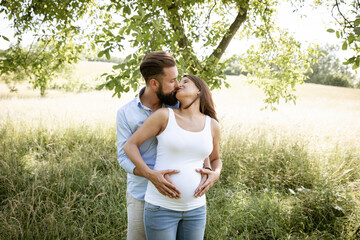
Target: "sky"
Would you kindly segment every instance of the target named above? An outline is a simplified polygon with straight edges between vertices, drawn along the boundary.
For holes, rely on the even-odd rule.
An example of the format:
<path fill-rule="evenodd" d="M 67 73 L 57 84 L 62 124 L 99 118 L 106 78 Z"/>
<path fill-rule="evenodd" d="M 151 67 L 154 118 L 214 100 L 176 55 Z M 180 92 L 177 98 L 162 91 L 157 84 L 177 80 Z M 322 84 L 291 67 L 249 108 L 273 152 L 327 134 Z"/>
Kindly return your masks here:
<path fill-rule="evenodd" d="M 313 9 L 311 7 L 307 6 L 300 8 L 298 12 L 293 12 L 294 9 L 288 1 L 283 1 L 278 8 L 278 21 L 277 23 L 281 28 L 285 28 L 294 34 L 295 38 L 301 42 L 305 46 L 311 43 L 315 43 L 321 46 L 325 46 L 327 44 L 341 46 L 342 42 L 340 39 L 337 39 L 334 33 L 329 33 L 325 30 L 329 28 L 334 28 L 335 24 L 333 19 L 328 9 L 323 8 Z M 227 55 L 231 54 L 241 54 L 241 49 L 246 49 L 243 42 L 239 40 L 233 39 L 227 50 Z M 12 31 L 7 21 L 0 14 L 0 35 L 4 35 L 10 38 L 12 34 Z M 341 61 L 352 56 L 352 52 L 339 50 L 337 54 Z M 0 49 L 6 49 L 10 43 L 0 38 Z M 31 39 L 31 36 L 23 38 L 26 39 Z M 30 40 L 28 44 L 32 43 Z"/>
<path fill-rule="evenodd" d="M 329 9 L 323 8 L 314 9 L 308 5 L 301 8 L 296 12 L 289 2 L 284 2 L 278 7 L 278 19 L 277 23 L 279 27 L 286 29 L 294 35 L 296 40 L 300 41 L 304 47 L 312 43 L 318 44 L 319 46 L 332 45 L 341 46 L 342 42 L 340 38 L 339 40 L 334 33 L 327 32 L 328 27 L 329 28 L 337 29 L 335 21 L 331 15 Z M 236 53 L 240 51 L 239 48 L 240 44 L 244 44 L 239 40 L 233 40 L 228 47 L 228 52 L 232 53 Z M 351 51 L 344 51 L 340 49 L 336 54 L 342 60 L 351 57 L 354 53 Z"/>

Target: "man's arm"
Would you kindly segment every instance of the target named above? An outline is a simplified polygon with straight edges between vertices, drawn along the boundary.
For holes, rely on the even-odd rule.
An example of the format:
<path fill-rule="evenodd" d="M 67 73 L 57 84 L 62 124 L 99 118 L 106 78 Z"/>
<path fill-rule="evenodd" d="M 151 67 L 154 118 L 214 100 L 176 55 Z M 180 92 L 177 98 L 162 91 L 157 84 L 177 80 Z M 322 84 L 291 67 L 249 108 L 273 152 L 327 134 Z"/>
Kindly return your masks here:
<path fill-rule="evenodd" d="M 117 158 L 120 165 L 127 173 L 132 173 L 133 175 L 135 166 L 132 162 L 128 157 L 124 151 L 124 146 L 129 137 L 133 134 L 127 122 L 123 109 L 119 109 L 117 113 L 116 121 L 117 131 Z"/>

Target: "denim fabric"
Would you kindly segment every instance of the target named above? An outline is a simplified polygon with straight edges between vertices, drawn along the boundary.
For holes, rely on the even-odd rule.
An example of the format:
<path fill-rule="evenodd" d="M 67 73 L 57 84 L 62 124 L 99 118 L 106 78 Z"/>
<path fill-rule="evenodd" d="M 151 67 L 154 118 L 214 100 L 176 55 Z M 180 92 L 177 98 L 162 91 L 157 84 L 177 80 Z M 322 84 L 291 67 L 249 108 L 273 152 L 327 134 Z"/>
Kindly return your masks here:
<path fill-rule="evenodd" d="M 145 202 L 144 215 L 144 221 L 146 236 L 148 240 L 199 240 L 203 239 L 204 235 L 205 228 L 206 222 L 206 205 L 192 210 L 186 211 L 176 211 L 165 208 L 158 206 Z"/>

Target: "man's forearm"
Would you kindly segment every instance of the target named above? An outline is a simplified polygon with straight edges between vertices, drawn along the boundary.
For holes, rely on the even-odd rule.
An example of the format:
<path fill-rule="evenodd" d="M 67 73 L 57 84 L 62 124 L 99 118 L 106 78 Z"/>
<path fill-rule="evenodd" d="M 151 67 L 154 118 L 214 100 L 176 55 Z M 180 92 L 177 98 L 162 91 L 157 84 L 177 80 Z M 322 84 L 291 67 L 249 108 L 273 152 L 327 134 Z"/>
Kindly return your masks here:
<path fill-rule="evenodd" d="M 151 171 L 151 170 L 146 164 L 142 158 L 138 148 L 135 144 L 126 143 L 124 146 L 124 150 L 127 155 L 131 161 L 132 161 L 135 166 L 134 170 L 133 168 L 133 173 L 138 176 L 140 176 L 148 178 L 148 176 Z"/>
<path fill-rule="evenodd" d="M 134 170 L 135 166 L 131 160 L 127 158 L 127 155 L 126 157 L 122 156 L 120 156 L 119 158 L 118 156 L 118 161 L 120 166 L 124 169 L 126 173 L 134 174 Z M 124 155 L 126 155 L 125 153 Z"/>

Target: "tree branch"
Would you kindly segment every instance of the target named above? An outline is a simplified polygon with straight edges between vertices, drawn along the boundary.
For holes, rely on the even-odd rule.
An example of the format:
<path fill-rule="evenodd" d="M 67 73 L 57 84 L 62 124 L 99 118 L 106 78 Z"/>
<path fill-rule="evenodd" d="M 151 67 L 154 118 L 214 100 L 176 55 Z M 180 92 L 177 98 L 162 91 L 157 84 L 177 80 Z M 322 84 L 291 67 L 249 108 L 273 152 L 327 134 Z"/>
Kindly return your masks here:
<path fill-rule="evenodd" d="M 166 14 L 171 27 L 174 31 L 180 33 L 181 35 L 178 39 L 178 47 L 184 51 L 183 57 L 185 61 L 191 60 L 194 61 L 195 65 L 191 70 L 194 75 L 196 73 L 195 68 L 196 65 L 200 70 L 201 66 L 201 65 L 195 54 L 194 54 L 192 46 L 189 40 L 186 35 L 184 26 L 183 25 L 181 16 L 180 16 L 178 11 L 178 7 L 174 2 L 169 6 L 165 6 L 167 9 Z"/>
<path fill-rule="evenodd" d="M 244 21 L 246 20 L 248 7 L 248 2 L 247 0 L 247 5 L 244 9 L 244 7 L 239 7 L 238 15 L 236 17 L 234 21 L 231 25 L 228 32 L 226 33 L 221 41 L 217 47 L 210 56 L 210 57 L 214 56 L 215 57 L 219 60 L 221 58 L 232 39 Z"/>
<path fill-rule="evenodd" d="M 189 45 L 189 41 L 185 34 L 185 31 L 182 22 L 182 20 L 178 12 L 178 6 L 175 5 L 175 2 L 168 7 L 167 16 L 168 19 L 172 29 L 176 32 L 178 32 L 182 34 L 182 35 L 178 40 L 178 44 L 180 48 L 184 49 L 188 47 Z"/>
<path fill-rule="evenodd" d="M 343 18 L 345 22 L 345 25 L 344 25 L 346 28 L 346 23 L 348 23 L 351 28 L 355 28 L 354 27 L 351 23 L 343 14 L 340 9 L 338 0 L 336 0 L 336 3 L 335 4 L 339 13 Z"/>

